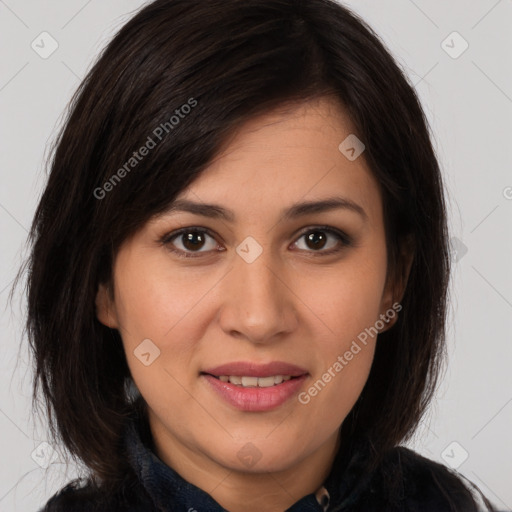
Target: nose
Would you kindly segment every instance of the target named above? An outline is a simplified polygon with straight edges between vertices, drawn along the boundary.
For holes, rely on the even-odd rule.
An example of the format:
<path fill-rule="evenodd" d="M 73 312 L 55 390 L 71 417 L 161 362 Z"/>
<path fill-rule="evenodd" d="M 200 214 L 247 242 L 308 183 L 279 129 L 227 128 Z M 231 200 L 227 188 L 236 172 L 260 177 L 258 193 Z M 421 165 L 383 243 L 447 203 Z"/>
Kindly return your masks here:
<path fill-rule="evenodd" d="M 222 294 L 223 298 L 219 320 L 221 328 L 229 335 L 244 339 L 256 344 L 261 344 L 274 342 L 293 332 L 297 325 L 297 318 L 296 299 L 281 265 L 274 259 L 268 250 L 264 250 L 257 259 L 249 263 L 237 254 L 234 258 L 233 268 L 223 280 Z"/>

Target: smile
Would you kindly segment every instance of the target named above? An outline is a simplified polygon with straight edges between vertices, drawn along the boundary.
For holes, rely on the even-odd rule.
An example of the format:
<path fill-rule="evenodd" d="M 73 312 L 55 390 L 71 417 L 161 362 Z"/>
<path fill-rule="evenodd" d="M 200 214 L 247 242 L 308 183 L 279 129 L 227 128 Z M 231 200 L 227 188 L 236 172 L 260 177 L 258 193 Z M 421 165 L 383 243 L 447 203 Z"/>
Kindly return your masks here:
<path fill-rule="evenodd" d="M 223 375 L 218 377 L 219 380 L 223 382 L 229 382 L 235 385 L 243 387 L 270 387 L 281 384 L 284 381 L 290 380 L 293 377 L 289 375 L 278 375 L 265 377 L 245 376 L 227 376 Z"/>
<path fill-rule="evenodd" d="M 261 412 L 273 410 L 283 405 L 300 392 L 308 375 L 304 374 L 299 376 L 278 375 L 259 378 L 254 376 L 214 376 L 210 374 L 202 373 L 201 377 L 206 381 L 209 390 L 213 391 L 213 397 L 239 410 L 250 412 Z"/>

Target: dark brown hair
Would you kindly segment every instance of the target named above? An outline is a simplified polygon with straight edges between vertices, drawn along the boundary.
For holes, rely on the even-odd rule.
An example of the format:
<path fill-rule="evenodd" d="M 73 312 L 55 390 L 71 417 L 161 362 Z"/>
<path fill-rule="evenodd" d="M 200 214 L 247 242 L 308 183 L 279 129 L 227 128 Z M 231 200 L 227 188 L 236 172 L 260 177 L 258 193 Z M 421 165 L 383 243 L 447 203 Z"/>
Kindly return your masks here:
<path fill-rule="evenodd" d="M 374 450 L 372 463 L 377 463 L 388 450 L 411 437 L 433 395 L 443 359 L 450 260 L 445 205 L 440 169 L 430 139 L 429 127 L 415 91 L 373 30 L 347 9 L 331 0 L 157 0 L 141 9 L 112 39 L 79 87 L 70 104 L 67 119 L 53 147 L 49 178 L 34 218 L 30 238 L 32 250 L 28 264 L 28 335 L 35 362 L 34 404 L 40 390 L 49 416 L 51 435 L 89 468 L 92 480 L 111 490 L 122 478 L 125 465 L 121 448 L 121 431 L 133 405 L 125 389 L 130 377 L 119 333 L 102 325 L 95 316 L 95 297 L 99 283 L 111 280 L 113 259 L 121 243 L 154 215 L 163 211 L 178 194 L 196 178 L 244 121 L 286 103 L 327 96 L 342 102 L 367 149 L 363 156 L 382 189 L 390 278 L 400 281 L 405 273 L 402 247 L 414 247 L 414 257 L 397 324 L 379 336 L 374 361 L 366 386 L 342 426 L 341 439 L 367 438 Z M 144 158 L 125 166 L 135 151 L 147 143 L 150 136 L 156 144 Z M 158 141 L 154 131 L 160 126 L 162 136 Z"/>

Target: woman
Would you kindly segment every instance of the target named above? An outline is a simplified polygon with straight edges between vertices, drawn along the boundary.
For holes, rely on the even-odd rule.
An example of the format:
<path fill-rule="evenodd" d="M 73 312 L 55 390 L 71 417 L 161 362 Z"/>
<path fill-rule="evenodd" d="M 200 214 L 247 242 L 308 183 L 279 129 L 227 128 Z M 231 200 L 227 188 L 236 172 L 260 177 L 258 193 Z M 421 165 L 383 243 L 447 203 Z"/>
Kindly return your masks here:
<path fill-rule="evenodd" d="M 73 481 L 45 504 L 44 511 L 392 511 L 479 511 L 476 487 L 442 466 L 400 445 L 411 437 L 432 398 L 443 357 L 449 263 L 445 206 L 441 176 L 421 106 L 411 86 L 373 31 L 347 9 L 330 0 L 158 0 L 144 7 L 112 40 L 77 91 L 54 152 L 49 179 L 34 218 L 28 288 L 28 331 L 36 363 L 34 397 L 41 389 L 53 437 L 89 470 L 83 481 Z"/>

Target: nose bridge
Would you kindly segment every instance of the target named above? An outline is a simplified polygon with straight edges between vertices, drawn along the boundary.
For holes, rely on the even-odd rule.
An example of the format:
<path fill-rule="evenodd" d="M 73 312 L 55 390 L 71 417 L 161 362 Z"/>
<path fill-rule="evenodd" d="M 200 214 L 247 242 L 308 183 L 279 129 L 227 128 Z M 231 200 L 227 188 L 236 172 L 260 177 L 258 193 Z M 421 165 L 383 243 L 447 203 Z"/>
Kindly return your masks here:
<path fill-rule="evenodd" d="M 275 308 L 275 302 L 279 301 L 280 293 L 275 270 L 271 267 L 276 267 L 276 262 L 271 253 L 270 249 L 266 249 L 255 247 L 252 241 L 241 243 L 237 250 L 237 257 L 235 261 L 233 272 L 233 278 L 237 279 L 241 286 L 237 295 L 237 300 L 248 310 L 247 312 L 252 315 L 261 314 L 261 310 L 271 310 Z M 249 249 L 246 254 L 242 251 Z"/>
<path fill-rule="evenodd" d="M 279 275 L 280 263 L 273 256 L 270 249 L 265 249 L 253 239 L 248 238 L 237 247 L 232 270 L 228 275 L 228 289 L 224 299 L 221 320 L 222 328 L 228 332 L 236 332 L 254 342 L 265 342 L 280 332 L 287 331 L 292 328 L 293 319 L 291 298 Z"/>

